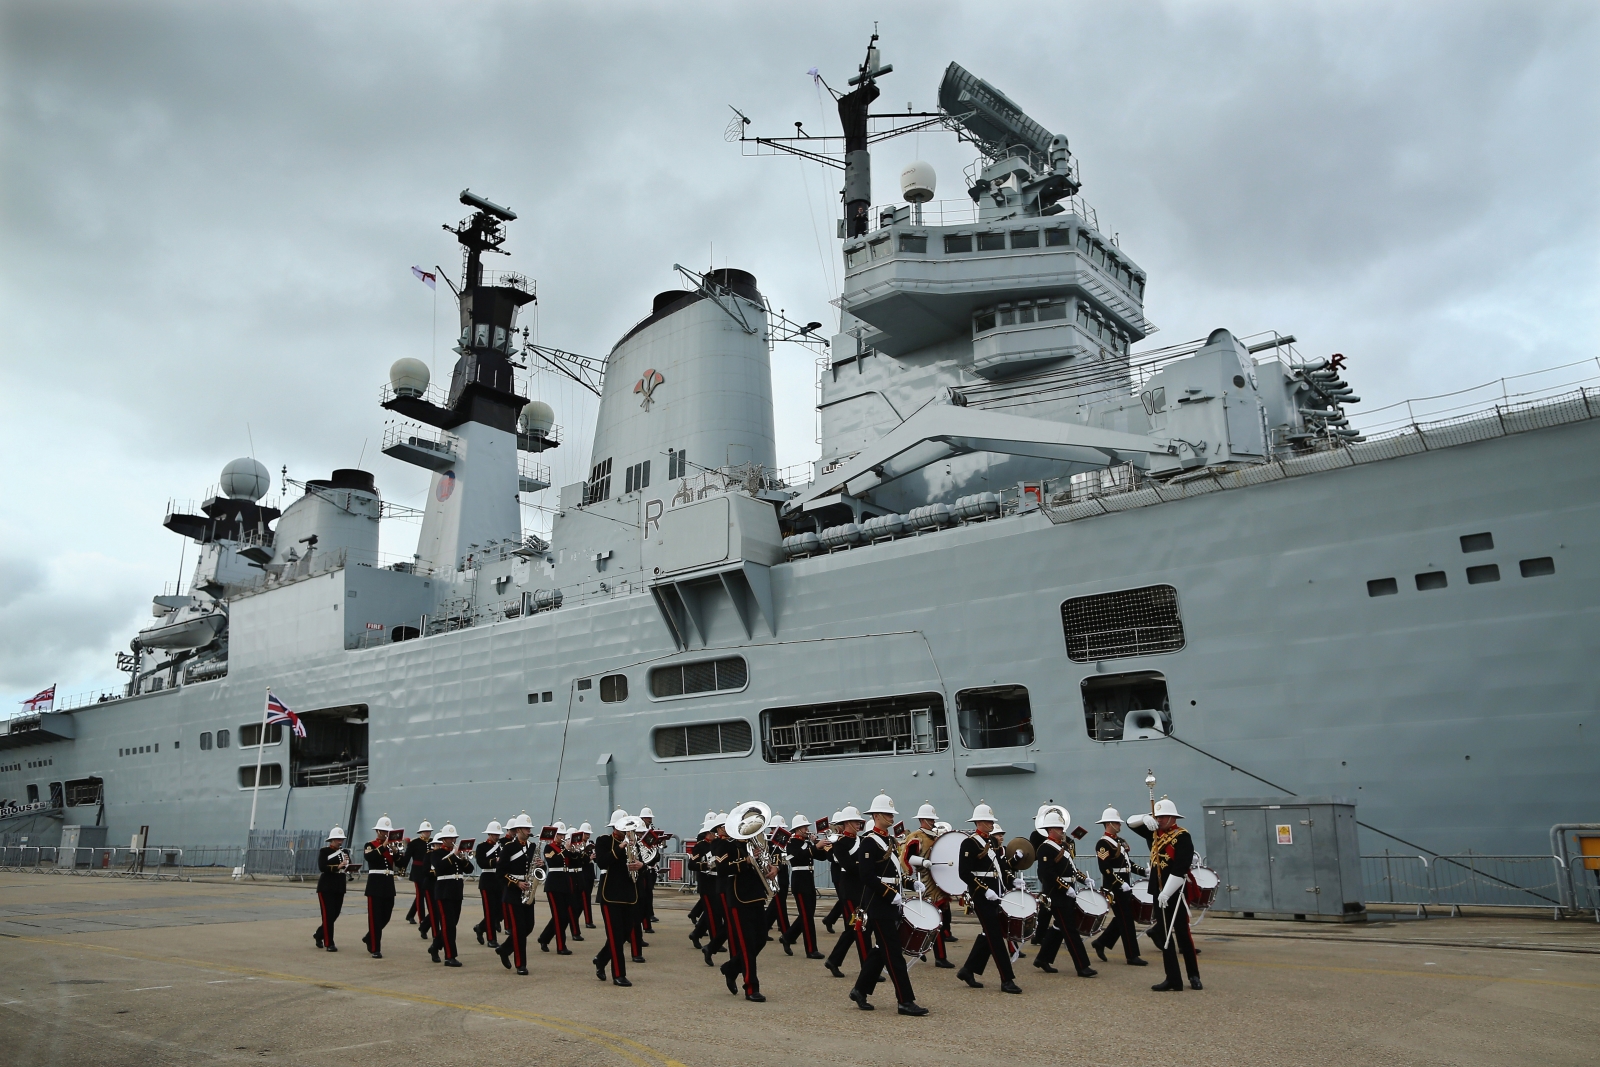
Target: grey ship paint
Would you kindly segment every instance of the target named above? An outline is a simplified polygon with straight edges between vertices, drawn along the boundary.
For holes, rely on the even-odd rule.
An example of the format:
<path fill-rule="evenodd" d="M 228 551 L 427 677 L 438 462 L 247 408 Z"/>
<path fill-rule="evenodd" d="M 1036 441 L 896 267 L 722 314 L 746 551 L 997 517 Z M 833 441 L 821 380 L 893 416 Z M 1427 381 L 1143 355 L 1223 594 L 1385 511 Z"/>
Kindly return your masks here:
<path fill-rule="evenodd" d="M 1219 329 L 1205 343 L 1142 356 L 1144 271 L 1098 228 L 1067 146 L 989 85 L 951 64 L 936 116 L 979 148 L 965 204 L 938 205 L 928 168 L 907 168 L 904 204 L 873 209 L 865 128 L 881 67 L 873 49 L 839 106 L 845 129 L 844 289 L 821 380 L 822 453 L 806 480 L 776 474 L 769 353 L 776 339 L 815 337 L 772 315 L 754 277 L 737 269 L 687 275 L 690 288 L 662 294 L 601 365 L 525 345 L 516 328 L 528 283 L 482 270 L 482 254 L 501 250 L 515 213 L 467 192 L 458 361 L 444 389 L 414 360 L 392 368 L 385 453 L 433 472 L 415 558 L 381 566 L 376 528 L 388 509 L 370 475 L 346 470 L 313 482 L 281 513 L 260 503 L 269 478 L 255 461 L 234 461 L 201 513 L 167 515 L 167 527 L 203 545 L 189 596 L 155 598 L 155 621 L 135 639 L 123 698 L 16 722 L 0 741 L 0 797 L 56 808 L 67 823 L 104 823 L 114 844 L 148 824 L 153 842 L 241 843 L 249 813 L 263 694 L 269 686 L 307 721 L 306 740 L 267 734 L 260 794 L 262 827 L 489 820 L 521 812 L 572 822 L 650 803 L 665 828 L 688 833 L 707 811 L 759 796 L 780 811 L 822 812 L 884 790 L 903 805 L 928 799 L 956 823 L 982 798 L 1013 828 L 1046 797 L 1092 815 L 1107 803 L 1138 808 L 1148 766 L 1199 830 L 1198 798 L 1280 790 L 1354 798 L 1362 821 L 1430 850 L 1537 851 L 1550 827 L 1600 802 L 1595 734 L 1600 398 L 1578 395 L 1363 441 L 1343 409 L 1357 400 L 1336 359 L 1301 359 L 1283 337 L 1250 346 Z M 517 358 L 547 358 L 601 392 L 590 479 L 563 488 L 550 542 L 523 537 L 515 495 L 549 485 L 538 454 L 557 446 L 550 409 L 519 392 Z M 1364 830 L 1367 849 L 1396 841 Z"/>

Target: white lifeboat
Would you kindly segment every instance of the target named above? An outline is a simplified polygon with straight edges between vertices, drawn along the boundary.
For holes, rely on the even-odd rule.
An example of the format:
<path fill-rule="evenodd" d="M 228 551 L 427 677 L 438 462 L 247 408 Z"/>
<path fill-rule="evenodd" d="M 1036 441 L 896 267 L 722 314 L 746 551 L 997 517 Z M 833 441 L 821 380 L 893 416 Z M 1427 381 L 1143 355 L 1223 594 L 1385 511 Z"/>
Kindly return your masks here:
<path fill-rule="evenodd" d="M 154 606 L 159 615 L 158 620 L 139 632 L 136 640 L 144 648 L 180 650 L 198 648 L 211 644 L 227 625 L 226 607 L 219 602 L 188 597 L 158 597 Z"/>

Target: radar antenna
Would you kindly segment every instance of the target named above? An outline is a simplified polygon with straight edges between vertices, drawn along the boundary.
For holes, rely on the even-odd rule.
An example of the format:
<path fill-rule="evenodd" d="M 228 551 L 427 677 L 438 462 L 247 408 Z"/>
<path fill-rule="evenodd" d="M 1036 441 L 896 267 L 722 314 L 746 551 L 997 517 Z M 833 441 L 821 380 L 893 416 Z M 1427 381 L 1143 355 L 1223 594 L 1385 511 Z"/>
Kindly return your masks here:
<path fill-rule="evenodd" d="M 529 330 L 525 327 L 522 331 L 523 342 L 522 353 L 537 357 L 543 363 L 599 397 L 602 392 L 607 361 L 603 359 L 596 359 L 533 343 L 529 338 Z"/>

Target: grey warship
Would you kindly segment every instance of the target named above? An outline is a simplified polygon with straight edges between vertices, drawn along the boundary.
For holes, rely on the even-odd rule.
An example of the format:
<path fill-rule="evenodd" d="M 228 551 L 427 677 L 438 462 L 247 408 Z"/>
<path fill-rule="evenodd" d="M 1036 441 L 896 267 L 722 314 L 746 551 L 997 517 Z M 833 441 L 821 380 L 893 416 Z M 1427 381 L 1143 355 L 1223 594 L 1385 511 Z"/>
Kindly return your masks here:
<path fill-rule="evenodd" d="M 1146 273 L 1099 224 L 1068 146 L 993 86 L 951 63 L 927 116 L 876 116 L 870 109 L 889 68 L 873 46 L 838 100 L 841 139 L 739 136 L 750 153 L 809 152 L 844 171 L 837 322 L 799 325 L 774 312 L 751 272 L 684 270 L 685 288 L 661 293 L 603 360 L 533 345 L 517 323 L 534 290 L 521 274 L 486 270 L 485 257 L 505 252 L 515 212 L 465 191 L 457 359 L 447 384 L 414 359 L 395 363 L 383 393 L 385 455 L 432 475 L 414 556 L 397 562 L 379 556 L 378 526 L 395 512 L 368 471 L 345 470 L 299 484 L 280 511 L 263 463 L 236 459 L 200 508 L 169 510 L 164 524 L 200 548 L 188 592 L 154 598 L 154 620 L 122 659 L 129 682 L 113 699 L 13 719 L 0 742 L 0 796 L 16 802 L 10 818 L 105 827 L 113 844 L 148 826 L 152 843 L 242 844 L 254 800 L 262 828 L 502 819 L 519 811 L 570 823 L 649 803 L 660 825 L 684 833 L 747 796 L 813 813 L 882 792 L 958 814 L 985 800 L 1013 825 L 1048 797 L 1082 810 L 1139 805 L 1147 767 L 1186 809 L 1205 797 L 1281 793 L 1354 799 L 1366 848 L 1542 852 L 1548 828 L 1600 803 L 1596 748 L 1600 397 L 1583 391 L 1362 435 L 1342 357 L 1301 355 L 1290 337 L 1216 331 L 1194 343 L 1147 348 Z M 871 145 L 911 128 L 951 130 L 977 152 L 960 200 L 938 201 L 931 167 L 906 167 L 902 203 L 872 204 Z M 777 470 L 770 361 L 774 344 L 815 346 L 821 456 L 801 473 Z M 564 444 L 550 408 L 528 394 L 528 361 L 556 368 L 599 393 L 588 479 L 555 487 L 539 456 Z M 548 539 L 524 534 L 518 495 L 550 492 L 559 499 Z M 307 736 L 260 725 L 267 688 L 299 714 Z"/>

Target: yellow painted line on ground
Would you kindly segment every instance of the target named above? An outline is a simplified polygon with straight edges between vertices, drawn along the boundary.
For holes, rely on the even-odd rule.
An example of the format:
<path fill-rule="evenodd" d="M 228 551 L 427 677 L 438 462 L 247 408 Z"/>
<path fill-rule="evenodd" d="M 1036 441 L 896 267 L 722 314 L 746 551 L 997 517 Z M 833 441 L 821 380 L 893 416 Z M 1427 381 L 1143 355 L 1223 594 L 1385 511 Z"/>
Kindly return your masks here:
<path fill-rule="evenodd" d="M 146 908 L 116 909 L 98 909 L 93 911 L 17 913 L 0 912 L 0 924 L 11 922 L 21 922 L 62 918 L 90 918 L 114 915 L 133 915 L 180 910 L 254 909 L 261 901 L 241 901 L 206 904 L 197 903 Z M 305 903 L 304 898 L 282 898 L 275 903 L 301 905 Z M 260 915 L 254 915 L 249 921 L 260 921 Z"/>
<path fill-rule="evenodd" d="M 665 1067 L 686 1067 L 682 1063 L 632 1039 L 567 1019 L 492 1005 L 463 1004 L 396 990 L 359 985 L 323 978 L 269 971 L 210 961 L 157 955 L 107 946 L 65 940 L 17 935 L 12 940 L 32 943 L 82 949 L 154 962 L 190 966 L 380 997 L 528 1022 L 590 1042 L 616 1054 L 631 1063 L 644 1067 L 653 1062 Z"/>
<path fill-rule="evenodd" d="M 1403 977 L 1435 978 L 1489 982 L 1507 982 L 1600 991 L 1600 984 L 1504 976 L 1464 974 L 1449 972 L 1347 967 L 1324 965 L 1277 963 L 1216 959 L 1207 959 L 1207 965 L 1219 965 L 1271 969 Z"/>

